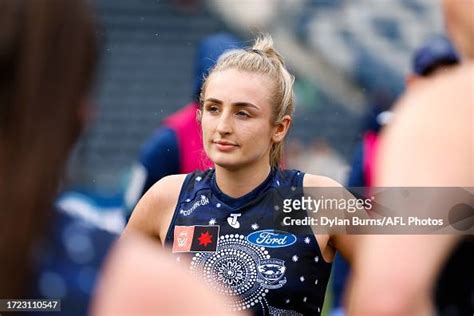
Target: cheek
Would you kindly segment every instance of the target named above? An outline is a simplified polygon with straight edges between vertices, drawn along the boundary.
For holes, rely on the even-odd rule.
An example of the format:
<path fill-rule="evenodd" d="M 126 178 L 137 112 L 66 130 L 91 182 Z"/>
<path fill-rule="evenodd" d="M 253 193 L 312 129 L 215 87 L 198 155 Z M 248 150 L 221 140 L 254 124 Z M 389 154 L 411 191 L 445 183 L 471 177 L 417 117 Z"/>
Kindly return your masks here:
<path fill-rule="evenodd" d="M 209 116 L 204 114 L 201 119 L 201 130 L 204 137 L 208 135 L 213 132 L 214 126 L 214 120 L 211 119 L 213 118 Z"/>
<path fill-rule="evenodd" d="M 258 146 L 264 148 L 271 142 L 271 129 L 270 125 L 267 121 L 263 120 L 259 122 L 248 122 L 250 123 L 245 122 L 239 126 L 238 130 L 240 130 L 240 135 L 243 139 L 247 140 L 248 143 L 254 147 Z"/>

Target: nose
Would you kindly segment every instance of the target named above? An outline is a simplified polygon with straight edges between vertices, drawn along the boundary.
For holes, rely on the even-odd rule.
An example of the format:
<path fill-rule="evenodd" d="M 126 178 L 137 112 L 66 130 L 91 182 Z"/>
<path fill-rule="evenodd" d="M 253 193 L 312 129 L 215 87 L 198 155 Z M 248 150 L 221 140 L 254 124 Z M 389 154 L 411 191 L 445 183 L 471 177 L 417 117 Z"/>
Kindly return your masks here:
<path fill-rule="evenodd" d="M 219 134 L 223 135 L 227 135 L 232 133 L 232 126 L 231 117 L 230 113 L 227 113 L 223 112 L 219 118 L 219 119 L 216 130 Z"/>

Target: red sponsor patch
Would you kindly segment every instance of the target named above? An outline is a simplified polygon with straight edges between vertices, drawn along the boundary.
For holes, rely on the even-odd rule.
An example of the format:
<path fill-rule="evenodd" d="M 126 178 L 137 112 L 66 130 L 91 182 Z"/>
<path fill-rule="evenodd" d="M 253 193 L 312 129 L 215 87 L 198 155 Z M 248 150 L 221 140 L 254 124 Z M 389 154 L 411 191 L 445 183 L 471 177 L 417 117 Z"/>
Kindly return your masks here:
<path fill-rule="evenodd" d="M 172 251 L 173 253 L 178 252 L 194 252 L 209 251 L 214 252 L 217 248 L 217 243 L 219 236 L 219 231 L 220 227 L 215 225 L 214 226 L 198 225 L 193 226 L 175 226 L 174 233 L 174 237 Z"/>

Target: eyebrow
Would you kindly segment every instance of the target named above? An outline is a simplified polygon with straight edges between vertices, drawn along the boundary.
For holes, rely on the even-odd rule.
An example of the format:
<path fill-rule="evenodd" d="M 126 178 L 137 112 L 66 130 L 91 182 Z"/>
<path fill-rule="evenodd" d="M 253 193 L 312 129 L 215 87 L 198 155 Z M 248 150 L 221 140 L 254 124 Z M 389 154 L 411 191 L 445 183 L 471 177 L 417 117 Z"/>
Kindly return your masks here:
<path fill-rule="evenodd" d="M 236 102 L 231 104 L 234 106 L 241 107 L 252 107 L 258 110 L 260 110 L 260 108 L 256 105 L 253 104 L 249 102 Z M 214 98 L 209 98 L 205 100 L 204 103 L 208 102 L 212 102 L 220 104 L 224 103 L 222 101 Z"/>

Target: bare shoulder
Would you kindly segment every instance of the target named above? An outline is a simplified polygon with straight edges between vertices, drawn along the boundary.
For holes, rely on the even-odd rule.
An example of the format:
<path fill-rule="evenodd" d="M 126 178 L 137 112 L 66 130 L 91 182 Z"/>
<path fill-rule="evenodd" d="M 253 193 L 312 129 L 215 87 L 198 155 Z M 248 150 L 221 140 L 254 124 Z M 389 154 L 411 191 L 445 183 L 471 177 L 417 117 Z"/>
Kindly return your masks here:
<path fill-rule="evenodd" d="M 328 177 L 324 176 L 309 174 L 305 174 L 304 177 L 303 182 L 303 186 L 306 187 L 342 187 L 342 185 L 336 181 Z"/>
<path fill-rule="evenodd" d="M 166 209 L 175 206 L 182 186 L 186 176 L 186 174 L 180 174 L 178 175 L 173 175 L 167 176 L 161 179 L 157 182 L 147 191 L 138 204 L 136 208 L 144 208 L 148 209 L 152 211 L 158 211 Z"/>
<path fill-rule="evenodd" d="M 400 113 L 409 113 L 424 110 L 431 110 L 429 115 L 425 117 L 428 119 L 438 119 L 447 120 L 446 113 L 441 113 L 435 110 L 441 109 L 454 113 L 462 113 L 465 111 L 472 111 L 473 107 L 474 95 L 473 83 L 474 79 L 474 63 L 470 63 L 449 69 L 428 80 L 415 89 L 409 89 L 396 105 L 395 110 Z"/>
<path fill-rule="evenodd" d="M 173 196 L 177 198 L 181 189 L 183 183 L 187 175 L 185 174 L 179 174 L 177 175 L 173 175 L 167 176 L 161 179 L 152 186 L 148 192 L 144 196 L 150 195 L 149 199 L 155 198 L 159 198 L 161 203 L 165 202 L 167 200 L 173 200 Z"/>
<path fill-rule="evenodd" d="M 303 181 L 304 193 L 312 198 L 317 200 L 321 197 L 325 197 L 327 199 L 332 198 L 341 199 L 347 198 L 351 198 L 352 196 L 346 188 L 338 182 L 331 178 L 324 176 L 309 174 L 305 174 Z"/>
<path fill-rule="evenodd" d="M 179 175 L 173 175 L 162 178 L 151 187 L 140 200 L 134 210 L 125 231 L 126 235 L 130 231 L 137 231 L 154 238 L 163 241 L 168 226 L 170 222 L 179 197 L 180 191 L 186 176 L 184 173 Z"/>

